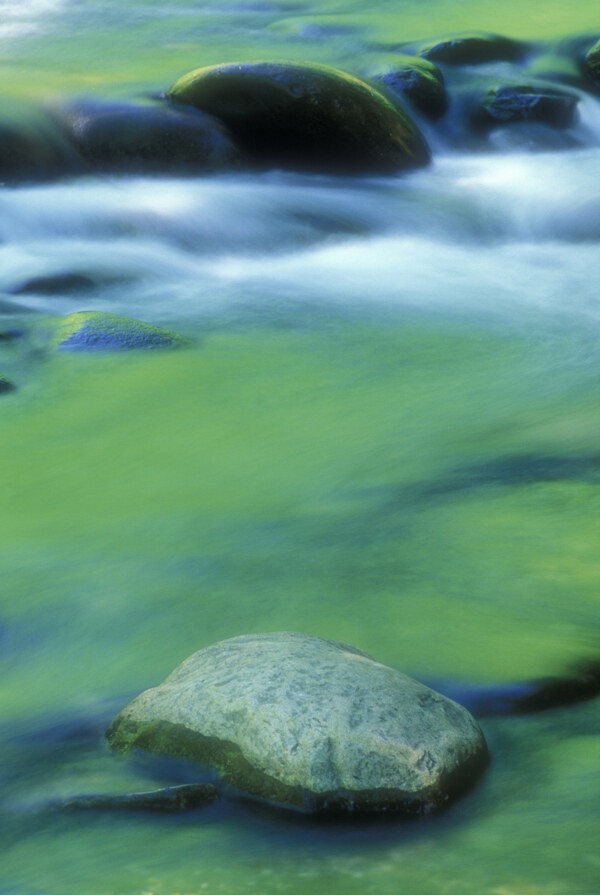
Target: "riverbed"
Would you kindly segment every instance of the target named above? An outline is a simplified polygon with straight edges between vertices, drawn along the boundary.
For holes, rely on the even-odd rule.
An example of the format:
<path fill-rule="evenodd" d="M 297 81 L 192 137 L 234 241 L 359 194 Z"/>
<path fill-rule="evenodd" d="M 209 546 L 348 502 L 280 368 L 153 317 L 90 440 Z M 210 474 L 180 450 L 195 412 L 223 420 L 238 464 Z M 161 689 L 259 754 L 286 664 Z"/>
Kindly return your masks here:
<path fill-rule="evenodd" d="M 180 817 L 53 812 L 40 807 L 50 800 L 88 792 L 125 792 L 192 780 L 196 771 L 183 763 L 116 758 L 103 741 L 104 728 L 135 693 L 158 683 L 192 651 L 244 632 L 295 630 L 356 644 L 377 659 L 422 680 L 490 687 L 564 674 L 578 662 L 599 659 L 600 431 L 600 95 L 581 90 L 571 145 L 524 144 L 500 137 L 474 147 L 424 123 L 434 159 L 428 167 L 397 175 L 349 177 L 279 171 L 213 173 L 194 177 L 95 175 L 0 186 L 0 372 L 18 387 L 0 396 L 2 527 L 0 558 L 2 865 L 0 893 L 17 895 L 192 895 L 221 892 L 453 895 L 596 895 L 600 886 L 600 723 L 597 700 L 536 714 L 480 718 L 493 759 L 478 786 L 439 817 L 312 822 L 228 796 L 215 805 Z M 3 89 L 12 100 L 86 96 L 133 100 L 158 94 L 189 69 L 222 61 L 283 58 L 325 63 L 361 77 L 392 45 L 474 28 L 550 43 L 599 27 L 593 3 L 567 12 L 541 3 L 416 3 L 381 3 L 374 15 L 360 2 L 132 3 L 37 0 L 24 7 L 0 3 Z M 46 333 L 56 318 L 90 308 L 127 315 L 182 333 L 191 346 L 177 351 L 70 353 L 52 351 Z M 89 278 L 85 291 L 20 289 L 21 284 L 69 273 Z"/>

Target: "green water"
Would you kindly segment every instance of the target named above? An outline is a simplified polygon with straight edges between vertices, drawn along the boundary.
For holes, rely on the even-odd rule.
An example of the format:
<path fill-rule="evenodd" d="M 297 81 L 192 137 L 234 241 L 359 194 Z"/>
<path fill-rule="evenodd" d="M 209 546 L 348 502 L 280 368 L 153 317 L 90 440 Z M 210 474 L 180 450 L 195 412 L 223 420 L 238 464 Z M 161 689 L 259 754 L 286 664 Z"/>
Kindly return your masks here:
<path fill-rule="evenodd" d="M 388 315 L 374 320 L 332 314 L 308 316 L 287 327 L 248 322 L 196 330 L 194 349 L 139 356 L 59 356 L 31 365 L 22 393 L 3 400 L 2 489 L 5 512 L 1 538 L 6 652 L 1 693 L 3 714 L 20 734 L 127 699 L 127 694 L 159 681 L 187 654 L 214 641 L 244 632 L 298 629 L 356 643 L 382 660 L 417 675 L 501 682 L 555 673 L 598 650 L 598 488 L 593 476 L 600 390 L 581 338 L 542 339 L 469 325 Z M 11 820 L 6 869 L 17 891 L 159 893 L 277 891 L 396 892 L 399 878 L 413 892 L 592 893 L 598 876 L 598 706 L 593 703 L 532 718 L 507 718 L 483 722 L 495 760 L 479 788 L 441 819 L 421 823 L 320 827 L 229 805 L 178 820 L 138 816 L 73 818 L 39 815 Z M 26 746 L 13 743 L 6 769 L 11 804 L 85 791 L 110 791 L 150 785 L 146 772 L 109 756 L 99 740 L 72 754 L 41 739 Z M 549 481 L 534 465 L 516 484 L 513 466 L 532 457 L 591 458 L 591 468 Z M 510 457 L 504 484 L 488 461 Z M 564 369 L 560 388 L 547 383 L 556 365 Z"/>
<path fill-rule="evenodd" d="M 305 303 L 242 288 L 227 309 L 203 294 L 197 313 L 177 304 L 178 292 L 147 309 L 127 283 L 90 302 L 106 308 L 118 289 L 118 311 L 165 325 L 194 340 L 190 349 L 94 356 L 51 352 L 40 313 L 4 315 L 0 330 L 25 327 L 23 339 L 0 340 L 0 371 L 19 385 L 17 392 L 0 395 L 0 784 L 0 895 L 186 895 L 290 892 L 338 895 L 596 895 L 600 889 L 600 721 L 597 701 L 535 715 L 481 719 L 492 756 L 491 767 L 477 787 L 440 817 L 405 824 L 396 820 L 331 824 L 304 821 L 232 799 L 183 817 L 99 814 L 71 815 L 34 809 L 46 800 L 86 792 L 124 792 L 191 778 L 189 767 L 111 756 L 101 732 L 132 695 L 159 682 L 190 653 L 221 639 L 251 632 L 297 630 L 354 643 L 378 659 L 424 680 L 462 681 L 492 686 L 565 673 L 575 662 L 599 657 L 600 382 L 597 319 L 581 310 L 596 295 L 591 264 L 587 295 L 574 278 L 560 320 L 528 299 L 496 318 L 471 311 L 459 288 L 443 314 L 430 308 L 329 304 L 312 281 L 295 285 Z M 69 93 L 131 96 L 162 90 L 191 67 L 233 59 L 292 58 L 325 62 L 358 74 L 383 52 L 376 42 L 416 40 L 465 29 L 488 29 L 517 37 L 549 39 L 598 27 L 597 4 L 457 2 L 380 3 L 372 13 L 360 2 L 190 8 L 139 0 L 122 8 L 112 2 L 69 6 L 44 29 L 1 44 L 4 91 L 36 97 Z M 465 293 L 481 275 L 481 303 L 492 305 L 513 272 L 510 252 L 498 253 L 494 289 L 490 292 L 492 248 L 464 277 Z M 590 263 L 576 242 L 557 238 L 539 248 L 540 276 L 570 257 Z M 156 213 L 156 243 L 173 248 L 160 214 Z M 447 254 L 434 255 L 430 267 L 445 283 Z M 306 22 L 323 27 L 326 38 L 302 36 Z M 123 233 L 135 237 L 135 222 L 124 218 Z M 452 193 L 427 213 L 441 214 Z"/>

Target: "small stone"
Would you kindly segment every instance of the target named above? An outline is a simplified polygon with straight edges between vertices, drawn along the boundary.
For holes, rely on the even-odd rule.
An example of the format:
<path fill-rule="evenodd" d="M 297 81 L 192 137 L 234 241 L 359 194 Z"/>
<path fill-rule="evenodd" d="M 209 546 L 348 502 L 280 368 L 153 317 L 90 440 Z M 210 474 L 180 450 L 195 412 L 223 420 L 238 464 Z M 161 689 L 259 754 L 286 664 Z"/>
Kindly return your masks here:
<path fill-rule="evenodd" d="M 432 119 L 440 118 L 448 109 L 448 101 L 443 76 L 438 67 L 430 60 L 413 56 L 399 54 L 390 65 L 384 66 L 382 71 L 378 71 L 373 74 L 374 83 L 382 84 L 390 92 L 405 98 L 421 113 Z"/>
<path fill-rule="evenodd" d="M 490 89 L 472 116 L 473 123 L 478 126 L 489 127 L 527 121 L 537 122 L 559 128 L 569 127 L 573 122 L 578 101 L 578 96 L 556 88 L 521 85 L 506 85 Z"/>
<path fill-rule="evenodd" d="M 106 734 L 112 747 L 125 752 L 135 747 L 158 753 L 184 757 L 221 772 L 225 781 L 241 793 L 308 812 L 349 811 L 423 813 L 440 807 L 469 787 L 487 764 L 488 754 L 482 731 L 467 710 L 409 677 L 370 658 L 365 652 L 347 644 L 296 633 L 240 636 L 203 649 L 187 659 L 160 686 L 142 693 L 119 714 Z"/>
<path fill-rule="evenodd" d="M 77 351 L 146 349 L 179 347 L 188 344 L 187 340 L 175 333 L 131 318 L 106 312 L 90 311 L 71 314 L 62 320 L 55 337 L 55 347 L 60 350 Z"/>
<path fill-rule="evenodd" d="M 457 35 L 431 43 L 421 48 L 420 55 L 436 62 L 452 65 L 473 65 L 499 61 L 515 61 L 524 55 L 526 47 L 519 42 L 499 35 L 475 32 Z"/>

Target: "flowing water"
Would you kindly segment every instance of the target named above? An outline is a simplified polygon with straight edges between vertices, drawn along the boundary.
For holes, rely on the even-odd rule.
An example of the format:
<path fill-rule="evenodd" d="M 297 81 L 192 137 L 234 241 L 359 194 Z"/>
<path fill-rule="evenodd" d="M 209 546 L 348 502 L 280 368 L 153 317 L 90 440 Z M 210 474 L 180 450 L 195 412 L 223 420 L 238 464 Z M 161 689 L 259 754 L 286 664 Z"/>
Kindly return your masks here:
<path fill-rule="evenodd" d="M 529 716 L 483 718 L 493 763 L 479 786 L 440 817 L 415 822 L 312 823 L 231 800 L 181 818 L 146 815 L 64 814 L 34 809 L 45 800 L 84 792 L 127 792 L 192 778 L 189 766 L 111 756 L 101 734 L 115 713 L 138 691 L 159 682 L 189 653 L 240 633 L 294 629 L 350 642 L 420 679 L 494 686 L 564 673 L 573 662 L 598 658 L 600 556 L 600 98 L 582 94 L 572 148 L 528 147 L 499 135 L 487 148 L 458 146 L 450 135 L 427 133 L 435 155 L 430 168 L 396 177 L 341 178 L 275 172 L 190 178 L 92 177 L 0 188 L 0 369 L 20 388 L 1 397 L 0 486 L 2 505 L 0 635 L 2 895 L 196 895 L 213 892 L 451 895 L 595 895 L 600 889 L 600 728 L 597 701 Z M 180 75 L 205 63 L 255 58 L 316 60 L 360 75 L 389 44 L 468 29 L 488 29 L 527 39 L 552 40 L 598 28 L 597 6 L 512 2 L 382 2 L 375 13 L 351 0 L 207 3 L 35 0 L 0 3 L 2 88 L 12 99 L 88 95 L 135 98 L 162 91 Z M 52 317 L 92 308 L 130 315 L 186 334 L 194 343 L 185 352 L 52 355 L 45 333 Z M 87 292 L 18 292 L 24 281 L 68 273 L 90 278 Z"/>

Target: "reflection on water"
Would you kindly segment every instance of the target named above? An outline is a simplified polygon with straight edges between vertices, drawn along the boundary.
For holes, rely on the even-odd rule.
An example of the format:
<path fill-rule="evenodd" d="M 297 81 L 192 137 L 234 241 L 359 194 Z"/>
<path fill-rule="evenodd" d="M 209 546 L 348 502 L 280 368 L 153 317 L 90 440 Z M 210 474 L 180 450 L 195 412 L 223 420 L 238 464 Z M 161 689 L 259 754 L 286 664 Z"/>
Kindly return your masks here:
<path fill-rule="evenodd" d="M 188 654 L 212 642 L 241 633 L 294 629 L 355 643 L 384 663 L 471 693 L 560 673 L 582 660 L 598 658 L 599 387 L 598 382 L 600 103 L 582 96 L 574 150 L 533 151 L 506 141 L 466 152 L 440 131 L 432 167 L 400 178 L 304 177 L 277 172 L 188 179 L 90 178 L 0 189 L 0 371 L 19 386 L 1 397 L 0 490 L 2 497 L 0 636 L 2 893 L 153 895 L 260 892 L 398 893 L 399 887 L 417 895 L 597 895 L 600 744 L 597 701 L 530 716 L 483 717 L 493 763 L 478 787 L 441 817 L 405 824 L 392 819 L 331 825 L 302 820 L 227 797 L 218 805 L 183 817 L 68 815 L 46 810 L 48 800 L 86 792 L 125 792 L 193 779 L 197 771 L 179 763 L 112 756 L 102 730 L 134 693 L 159 681 Z M 23 39 L 4 43 L 7 90 L 37 95 L 22 73 L 34 63 L 40 81 L 61 94 L 155 92 L 194 64 L 253 55 L 305 57 L 364 70 L 378 53 L 371 41 L 425 38 L 446 28 L 489 27 L 528 37 L 562 33 L 564 14 L 535 3 L 526 17 L 520 4 L 482 3 L 380 4 L 377 13 L 343 2 L 162 5 L 105 3 L 0 5 L 5 27 Z M 195 340 L 188 351 L 98 356 L 51 353 L 52 316 L 93 308 L 127 314 L 177 329 Z M 572 28 L 588 28 L 596 7 L 580 3 Z"/>

